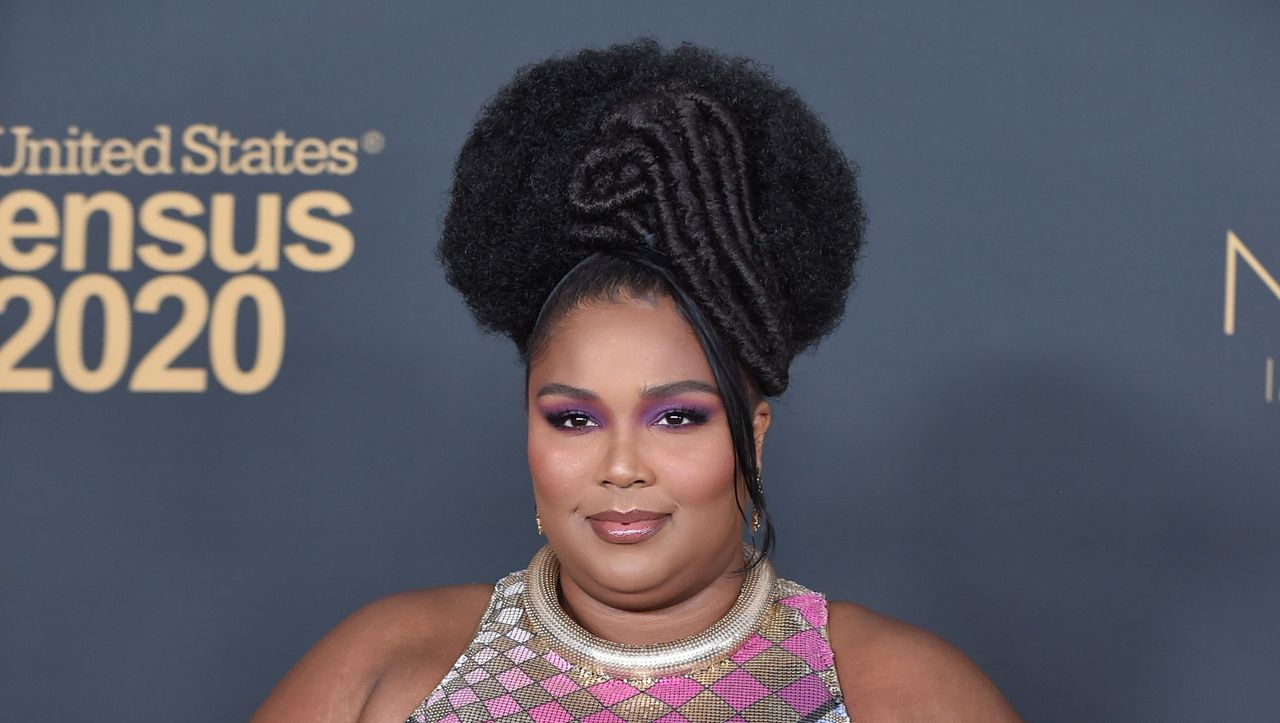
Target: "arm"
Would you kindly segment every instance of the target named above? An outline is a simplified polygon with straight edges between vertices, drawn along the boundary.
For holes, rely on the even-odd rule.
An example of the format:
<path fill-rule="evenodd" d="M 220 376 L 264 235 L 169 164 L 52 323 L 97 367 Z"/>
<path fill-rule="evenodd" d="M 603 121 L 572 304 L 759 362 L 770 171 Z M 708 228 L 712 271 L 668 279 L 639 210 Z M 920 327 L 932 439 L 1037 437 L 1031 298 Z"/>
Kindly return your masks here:
<path fill-rule="evenodd" d="M 960 722 L 1021 723 L 1020 718 L 988 677 L 962 652 L 927 631 L 847 602 L 832 602 L 829 607 L 829 633 L 846 706 L 852 718 L 860 723 Z"/>
<path fill-rule="evenodd" d="M 492 594 L 492 585 L 470 585 L 402 593 L 384 598 L 362 607 L 329 632 L 285 675 L 252 718 L 250 723 L 358 723 L 375 720 L 403 720 L 437 684 L 468 643 Z"/>

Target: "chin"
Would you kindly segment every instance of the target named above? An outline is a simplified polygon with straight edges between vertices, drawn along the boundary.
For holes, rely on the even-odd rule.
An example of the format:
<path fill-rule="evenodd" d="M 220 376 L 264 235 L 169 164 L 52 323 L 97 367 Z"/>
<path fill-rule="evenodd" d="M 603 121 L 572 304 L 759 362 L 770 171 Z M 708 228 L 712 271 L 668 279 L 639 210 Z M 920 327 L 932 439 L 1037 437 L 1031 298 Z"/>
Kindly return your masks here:
<path fill-rule="evenodd" d="M 673 598 L 679 598 L 708 584 L 704 576 L 697 571 L 708 563 L 687 553 L 705 545 L 705 540 L 691 541 L 672 538 L 665 540 L 654 539 L 631 545 L 619 545 L 601 542 L 593 538 L 588 546 L 575 550 L 575 559 L 582 562 L 577 567 L 579 574 L 589 576 L 589 580 L 579 580 L 580 585 L 589 584 L 601 593 L 616 598 L 610 603 L 622 608 L 639 609 L 670 604 Z"/>

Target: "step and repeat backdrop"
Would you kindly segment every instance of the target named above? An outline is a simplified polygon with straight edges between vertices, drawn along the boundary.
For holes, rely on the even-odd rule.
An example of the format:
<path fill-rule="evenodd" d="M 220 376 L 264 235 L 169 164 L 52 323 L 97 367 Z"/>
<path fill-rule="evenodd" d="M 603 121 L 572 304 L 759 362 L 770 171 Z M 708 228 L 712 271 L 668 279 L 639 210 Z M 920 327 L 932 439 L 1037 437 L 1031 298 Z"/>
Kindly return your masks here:
<path fill-rule="evenodd" d="M 523 371 L 507 340 L 479 333 L 433 257 L 456 153 L 482 105 L 523 63 L 650 34 L 669 46 L 687 40 L 759 60 L 809 102 L 859 169 L 870 222 L 865 257 L 841 328 L 797 363 L 769 434 L 767 487 L 779 527 L 779 574 L 931 629 L 968 652 L 1029 721 L 1271 720 L 1280 704 L 1280 455 L 1280 7 L 1267 2 L 1047 3 L 352 3 L 273 1 L 196 4 L 6 2 L 0 5 L 0 672 L 0 717 L 19 722 L 65 716 L 117 721 L 244 721 L 287 669 L 327 630 L 363 603 L 403 589 L 492 580 L 525 566 L 538 545 L 524 444 Z"/>

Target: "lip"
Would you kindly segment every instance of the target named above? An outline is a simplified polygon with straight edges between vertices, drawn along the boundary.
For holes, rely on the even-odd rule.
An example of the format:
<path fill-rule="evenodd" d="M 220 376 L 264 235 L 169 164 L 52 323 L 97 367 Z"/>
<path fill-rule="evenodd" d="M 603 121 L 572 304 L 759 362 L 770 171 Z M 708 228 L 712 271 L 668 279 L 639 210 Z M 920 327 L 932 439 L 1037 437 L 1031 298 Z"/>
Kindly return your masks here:
<path fill-rule="evenodd" d="M 670 514 L 643 510 L 633 510 L 625 512 L 609 510 L 588 516 L 587 519 L 593 530 L 602 540 L 614 544 L 634 544 L 648 539 L 658 532 L 670 518 Z"/>

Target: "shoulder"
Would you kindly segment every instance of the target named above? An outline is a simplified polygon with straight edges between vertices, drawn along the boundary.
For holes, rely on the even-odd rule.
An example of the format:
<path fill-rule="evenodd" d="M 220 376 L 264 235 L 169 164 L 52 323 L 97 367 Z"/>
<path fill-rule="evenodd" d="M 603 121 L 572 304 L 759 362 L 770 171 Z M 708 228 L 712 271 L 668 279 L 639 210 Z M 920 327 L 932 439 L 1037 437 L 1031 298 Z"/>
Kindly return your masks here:
<path fill-rule="evenodd" d="M 395 594 L 364 605 L 332 629 L 303 656 L 277 685 L 252 719 L 251 723 L 280 723 L 295 721 L 342 723 L 405 718 L 445 674 L 470 641 L 493 593 L 494 586 L 477 584 L 426 589 Z"/>
<path fill-rule="evenodd" d="M 1016 722 L 1021 720 L 988 677 L 962 652 L 928 631 L 849 602 L 831 601 L 828 605 L 828 630 L 842 692 L 851 716 L 860 722 L 961 721 L 985 721 Z"/>

